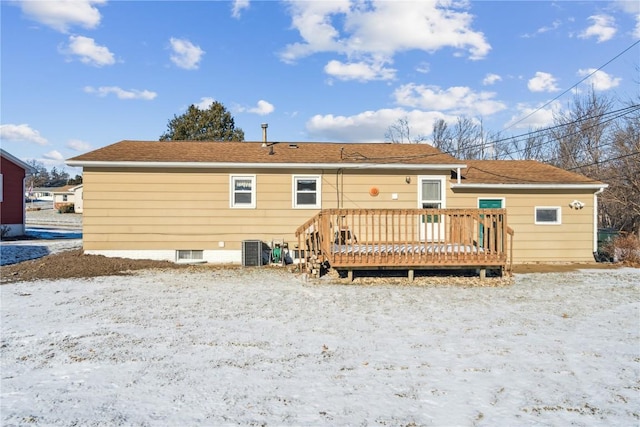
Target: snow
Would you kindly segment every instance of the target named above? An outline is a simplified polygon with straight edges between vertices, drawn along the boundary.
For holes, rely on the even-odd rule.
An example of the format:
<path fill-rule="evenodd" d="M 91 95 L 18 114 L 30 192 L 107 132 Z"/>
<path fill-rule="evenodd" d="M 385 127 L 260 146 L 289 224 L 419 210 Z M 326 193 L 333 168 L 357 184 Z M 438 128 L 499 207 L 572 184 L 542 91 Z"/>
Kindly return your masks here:
<path fill-rule="evenodd" d="M 61 214 L 54 210 L 52 202 L 35 201 L 27 203 L 32 210 L 27 210 L 25 234 L 29 239 L 23 240 L 16 240 L 2 241 L 0 245 L 0 266 L 18 263 L 27 260 L 36 259 L 51 254 L 73 249 L 80 249 L 82 245 L 82 214 Z"/>
<path fill-rule="evenodd" d="M 18 263 L 23 261 L 40 258 L 44 256 L 72 249 L 80 249 L 82 246 L 82 235 L 81 231 L 73 229 L 65 229 L 41 227 L 28 227 L 24 233 L 30 238 L 26 240 L 2 241 L 0 248 L 0 266 Z"/>
<path fill-rule="evenodd" d="M 342 285 L 323 280 L 306 282 L 282 269 L 260 268 L 136 272 L 130 276 L 16 283 L 0 286 L 2 330 L 0 424 L 128 426 L 225 425 L 329 426 L 344 425 L 435 426 L 558 425 L 637 425 L 640 421 L 640 270 L 631 268 L 517 275 L 513 287 Z"/>

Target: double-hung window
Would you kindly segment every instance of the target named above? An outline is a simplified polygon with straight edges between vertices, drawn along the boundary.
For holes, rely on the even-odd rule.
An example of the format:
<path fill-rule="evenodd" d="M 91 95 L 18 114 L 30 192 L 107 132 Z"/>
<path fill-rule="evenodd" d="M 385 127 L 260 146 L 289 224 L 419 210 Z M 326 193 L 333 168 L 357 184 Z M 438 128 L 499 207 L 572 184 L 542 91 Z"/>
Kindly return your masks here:
<path fill-rule="evenodd" d="M 232 175 L 230 178 L 230 204 L 232 208 L 256 208 L 256 179 L 255 175 Z"/>
<path fill-rule="evenodd" d="M 321 208 L 321 176 L 314 176 L 300 175 L 298 176 L 293 176 L 293 208 Z"/>

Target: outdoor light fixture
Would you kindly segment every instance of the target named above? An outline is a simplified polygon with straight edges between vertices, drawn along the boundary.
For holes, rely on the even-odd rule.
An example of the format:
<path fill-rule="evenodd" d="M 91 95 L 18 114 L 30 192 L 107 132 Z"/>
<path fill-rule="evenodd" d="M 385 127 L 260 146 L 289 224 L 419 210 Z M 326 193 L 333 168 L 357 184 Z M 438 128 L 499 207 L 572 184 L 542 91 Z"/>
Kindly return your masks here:
<path fill-rule="evenodd" d="M 570 204 L 569 202 L 569 206 L 574 209 L 580 209 L 584 208 L 585 204 L 585 203 L 578 200 L 573 200 Z"/>

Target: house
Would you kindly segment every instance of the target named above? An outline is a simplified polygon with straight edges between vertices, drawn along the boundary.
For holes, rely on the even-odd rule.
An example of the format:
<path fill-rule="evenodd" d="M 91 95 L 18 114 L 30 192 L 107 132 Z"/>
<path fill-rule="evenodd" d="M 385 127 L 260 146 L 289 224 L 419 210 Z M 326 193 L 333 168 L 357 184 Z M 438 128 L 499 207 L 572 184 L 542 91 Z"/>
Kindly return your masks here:
<path fill-rule="evenodd" d="M 84 204 L 83 199 L 83 185 L 82 184 L 78 185 L 77 185 L 71 189 L 74 195 L 74 209 L 75 213 L 83 213 L 83 208 Z"/>
<path fill-rule="evenodd" d="M 51 192 L 53 200 L 53 209 L 58 210 L 67 206 L 74 206 L 74 213 L 82 213 L 83 205 L 82 199 L 83 185 L 67 185 L 62 187 L 51 189 Z"/>
<path fill-rule="evenodd" d="M 35 172 L 34 168 L 2 149 L 0 149 L 0 229 L 2 233 L 2 237 L 7 237 L 20 236 L 25 234 L 25 178 Z"/>
<path fill-rule="evenodd" d="M 345 238 L 342 244 L 375 240 L 375 251 L 399 238 L 407 249 L 412 242 L 445 242 L 454 228 L 461 239 L 443 249 L 442 262 L 457 264 L 451 252 L 475 252 L 475 265 L 492 266 L 494 261 L 503 265 L 508 254 L 515 263 L 550 262 L 590 262 L 596 246 L 597 195 L 608 186 L 603 183 L 535 161 L 462 161 L 425 144 L 349 143 L 266 143 L 266 136 L 262 142 L 190 142 L 122 141 L 67 160 L 68 166 L 83 167 L 84 200 L 83 241 L 85 253 L 119 257 L 173 260 L 196 259 L 216 263 L 245 263 L 247 242 L 260 242 L 272 247 L 276 244 L 290 248 L 293 260 L 303 256 L 322 225 Z M 481 261 L 479 255 L 494 251 L 500 256 L 492 261 Z M 404 265 L 414 265 L 417 254 L 414 246 Z M 422 246 L 422 252 L 433 252 L 433 247 Z"/>

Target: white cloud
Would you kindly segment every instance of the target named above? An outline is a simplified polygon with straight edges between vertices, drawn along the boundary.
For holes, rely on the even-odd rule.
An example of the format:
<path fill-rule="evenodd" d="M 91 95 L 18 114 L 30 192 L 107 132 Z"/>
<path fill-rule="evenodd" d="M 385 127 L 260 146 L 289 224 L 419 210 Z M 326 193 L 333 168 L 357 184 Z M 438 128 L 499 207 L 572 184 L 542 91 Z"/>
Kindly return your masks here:
<path fill-rule="evenodd" d="M 64 157 L 60 152 L 56 150 L 53 150 L 49 152 L 44 154 L 43 153 L 43 157 L 48 160 L 50 160 L 56 162 L 64 162 L 65 158 Z"/>
<path fill-rule="evenodd" d="M 101 18 L 100 11 L 93 5 L 101 5 L 106 3 L 106 0 L 57 0 L 37 1 L 27 0 L 20 3 L 23 13 L 34 20 L 61 32 L 67 32 L 69 27 L 77 25 L 87 29 L 91 29 L 95 28 L 99 25 Z"/>
<path fill-rule="evenodd" d="M 329 75 L 343 81 L 350 80 L 366 81 L 375 80 L 390 80 L 395 78 L 396 69 L 384 68 L 384 62 L 380 63 L 358 62 L 344 63 L 336 60 L 332 60 L 325 66 L 324 71 Z"/>
<path fill-rule="evenodd" d="M 608 15 L 594 15 L 587 18 L 594 23 L 578 35 L 581 38 L 587 38 L 596 37 L 598 42 L 599 43 L 610 40 L 614 36 L 617 31 L 614 18 Z"/>
<path fill-rule="evenodd" d="M 621 10 L 626 13 L 630 15 L 635 19 L 636 23 L 631 35 L 635 39 L 640 39 L 640 1 L 620 0 L 616 0 L 614 4 Z"/>
<path fill-rule="evenodd" d="M 114 56 L 107 47 L 97 45 L 94 40 L 94 39 L 82 36 L 69 36 L 69 45 L 61 49 L 62 52 L 66 54 L 78 56 L 82 63 L 99 67 L 107 65 L 112 65 L 116 62 Z"/>
<path fill-rule="evenodd" d="M 310 138 L 317 140 L 356 142 L 384 142 L 388 128 L 399 120 L 406 118 L 414 136 L 427 136 L 431 134 L 434 121 L 439 118 L 449 121 L 454 120 L 454 116 L 448 116 L 440 112 L 433 111 L 407 110 L 400 108 L 394 109 L 383 109 L 375 111 L 366 111 L 362 113 L 350 116 L 318 115 L 313 116 L 305 125 Z"/>
<path fill-rule="evenodd" d="M 215 101 L 215 99 L 210 97 L 203 97 L 199 103 L 195 104 L 196 107 L 201 110 L 208 110 Z"/>
<path fill-rule="evenodd" d="M 549 73 L 543 72 L 536 72 L 535 77 L 531 78 L 528 82 L 528 89 L 533 92 L 554 92 L 559 90 L 556 84 L 556 78 Z"/>
<path fill-rule="evenodd" d="M 170 43 L 172 51 L 173 52 L 170 57 L 171 61 L 177 66 L 181 68 L 190 70 L 197 69 L 202 58 L 205 52 L 198 46 L 195 45 L 188 40 L 184 39 L 171 38 Z"/>
<path fill-rule="evenodd" d="M 21 124 L 17 125 L 13 124 L 8 124 L 4 125 L 0 125 L 0 140 L 13 141 L 22 141 L 31 142 L 43 146 L 48 144 L 47 139 L 43 138 L 37 130 L 33 129 L 27 124 Z"/>
<path fill-rule="evenodd" d="M 236 109 L 240 112 L 246 112 L 255 114 L 260 115 L 267 115 L 273 112 L 275 108 L 272 104 L 264 100 L 258 100 L 256 107 L 250 108 L 243 107 L 239 107 Z"/>
<path fill-rule="evenodd" d="M 594 69 L 580 69 L 577 74 L 582 77 L 592 75 L 584 82 L 597 91 L 604 91 L 618 86 L 622 80 L 621 78 L 615 78 L 603 71 Z"/>
<path fill-rule="evenodd" d="M 532 34 L 525 34 L 521 37 L 526 38 L 531 38 L 537 36 L 537 35 L 556 30 L 562 25 L 561 21 L 557 20 L 556 20 L 549 26 L 544 26 L 539 28 Z"/>
<path fill-rule="evenodd" d="M 84 152 L 89 150 L 93 147 L 88 143 L 80 140 L 72 139 L 74 140 L 69 140 L 66 145 L 66 147 L 79 152 Z"/>
<path fill-rule="evenodd" d="M 115 94 L 117 98 L 126 100 L 133 99 L 152 100 L 157 97 L 157 93 L 151 91 L 145 90 L 138 90 L 134 89 L 130 90 L 125 90 L 118 87 L 112 86 L 104 87 L 106 86 L 95 88 L 87 85 L 84 89 L 85 93 L 94 94 L 101 97 L 104 97 L 110 94 Z"/>
<path fill-rule="evenodd" d="M 524 104 L 518 104 L 516 108 L 517 112 L 505 125 L 504 127 L 510 129 L 533 129 L 551 126 L 554 122 L 554 111 L 560 107 L 557 101 L 544 108 L 534 107 Z"/>
<path fill-rule="evenodd" d="M 235 18 L 240 18 L 242 10 L 247 9 L 248 9 L 250 4 L 249 0 L 234 0 L 232 6 L 232 16 Z"/>
<path fill-rule="evenodd" d="M 486 86 L 495 84 L 497 82 L 502 80 L 502 77 L 496 74 L 490 73 L 491 74 L 487 74 L 483 80 L 482 84 Z"/>
<path fill-rule="evenodd" d="M 432 52 L 445 48 L 455 49 L 457 53 L 464 52 L 473 60 L 484 58 L 491 48 L 481 32 L 474 31 L 471 27 L 473 17 L 464 9 L 466 2 L 447 2 L 448 8 L 443 7 L 444 2 L 399 2 L 375 0 L 368 2 L 342 0 L 331 2 L 288 2 L 293 26 L 300 34 L 303 41 L 287 45 L 281 55 L 281 59 L 286 62 L 293 62 L 300 58 L 320 52 L 333 52 L 348 57 L 348 64 L 374 64 L 383 61 L 389 63 L 395 54 L 402 51 L 417 50 Z M 342 75 L 350 75 L 358 70 L 345 69 L 344 65 L 336 72 Z M 335 70 L 337 64 L 328 67 L 328 71 Z M 380 78 L 380 74 L 370 73 L 376 78 Z M 368 74 L 361 72 L 364 77 Z"/>
<path fill-rule="evenodd" d="M 411 83 L 401 86 L 394 91 L 394 95 L 396 103 L 402 106 L 441 111 L 448 111 L 451 113 L 473 116 L 477 115 L 486 116 L 493 114 L 506 108 L 505 104 L 499 101 L 492 99 L 497 95 L 493 92 L 475 92 L 471 89 L 467 87 L 451 87 L 445 90 L 433 85 L 419 85 Z"/>
<path fill-rule="evenodd" d="M 430 64 L 427 62 L 422 62 L 416 67 L 416 71 L 423 74 L 426 74 L 430 72 Z"/>

